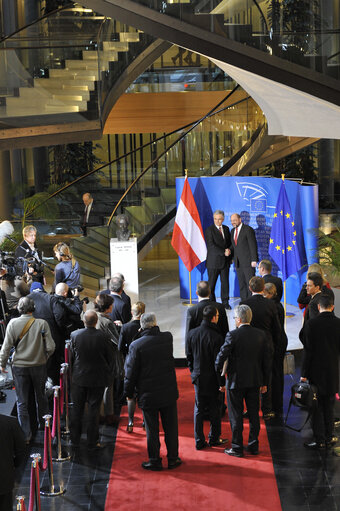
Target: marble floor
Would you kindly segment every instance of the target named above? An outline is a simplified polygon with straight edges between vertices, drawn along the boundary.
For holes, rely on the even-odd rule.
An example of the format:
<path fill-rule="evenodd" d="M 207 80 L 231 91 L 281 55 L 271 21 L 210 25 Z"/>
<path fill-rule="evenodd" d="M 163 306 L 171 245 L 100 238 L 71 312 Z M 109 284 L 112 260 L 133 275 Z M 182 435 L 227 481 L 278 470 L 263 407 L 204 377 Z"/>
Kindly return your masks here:
<path fill-rule="evenodd" d="M 185 358 L 185 327 L 186 315 L 188 306 L 184 304 L 180 297 L 180 292 L 177 260 L 170 260 L 148 261 L 142 261 L 139 271 L 140 293 L 139 299 L 143 301 L 146 305 L 146 310 L 155 312 L 159 326 L 161 330 L 168 330 L 172 333 L 174 340 L 174 354 L 175 358 Z M 289 342 L 288 346 L 288 350 L 302 349 L 302 345 L 299 340 L 298 335 L 302 322 L 302 314 L 298 306 L 288 305 L 287 309 L 286 330 Z M 234 329 L 233 311 L 228 311 L 229 328 Z M 236 306 L 239 302 L 239 298 L 231 298 L 230 303 L 232 307 Z"/>

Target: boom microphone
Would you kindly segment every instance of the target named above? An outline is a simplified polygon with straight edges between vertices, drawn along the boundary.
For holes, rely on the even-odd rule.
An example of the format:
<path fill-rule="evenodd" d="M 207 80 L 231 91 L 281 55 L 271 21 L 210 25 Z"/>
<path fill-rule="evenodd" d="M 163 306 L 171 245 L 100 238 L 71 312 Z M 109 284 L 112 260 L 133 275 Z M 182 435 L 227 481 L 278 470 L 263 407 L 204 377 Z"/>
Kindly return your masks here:
<path fill-rule="evenodd" d="M 0 244 L 4 241 L 6 237 L 10 235 L 14 232 L 14 228 L 12 224 L 7 220 L 6 220 L 0 223 Z"/>

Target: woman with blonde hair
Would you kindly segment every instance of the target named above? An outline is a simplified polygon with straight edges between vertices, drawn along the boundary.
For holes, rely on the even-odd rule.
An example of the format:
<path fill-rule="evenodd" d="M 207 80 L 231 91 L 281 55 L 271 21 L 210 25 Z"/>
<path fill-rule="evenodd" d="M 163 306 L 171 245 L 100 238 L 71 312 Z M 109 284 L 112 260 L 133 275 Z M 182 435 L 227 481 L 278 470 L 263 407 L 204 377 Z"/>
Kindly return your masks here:
<path fill-rule="evenodd" d="M 80 270 L 78 262 L 74 258 L 70 251 L 69 247 L 65 242 L 60 242 L 55 245 L 53 249 L 55 256 L 59 262 L 55 268 L 55 278 L 54 287 L 59 283 L 65 283 L 68 285 L 70 290 L 74 289 L 78 287 L 80 282 Z"/>

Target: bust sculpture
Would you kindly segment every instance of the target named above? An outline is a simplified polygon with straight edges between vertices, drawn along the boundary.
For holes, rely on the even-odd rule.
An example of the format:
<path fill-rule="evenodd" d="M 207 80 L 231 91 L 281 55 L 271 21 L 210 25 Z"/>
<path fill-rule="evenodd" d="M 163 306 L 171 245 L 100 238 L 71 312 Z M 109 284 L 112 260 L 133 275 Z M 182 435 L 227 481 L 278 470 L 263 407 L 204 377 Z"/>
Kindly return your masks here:
<path fill-rule="evenodd" d="M 117 215 L 116 220 L 117 229 L 116 232 L 118 241 L 125 241 L 129 240 L 130 234 L 131 233 L 129 229 L 128 228 L 129 224 L 129 220 L 128 216 L 124 214 L 119 214 L 121 215 Z"/>

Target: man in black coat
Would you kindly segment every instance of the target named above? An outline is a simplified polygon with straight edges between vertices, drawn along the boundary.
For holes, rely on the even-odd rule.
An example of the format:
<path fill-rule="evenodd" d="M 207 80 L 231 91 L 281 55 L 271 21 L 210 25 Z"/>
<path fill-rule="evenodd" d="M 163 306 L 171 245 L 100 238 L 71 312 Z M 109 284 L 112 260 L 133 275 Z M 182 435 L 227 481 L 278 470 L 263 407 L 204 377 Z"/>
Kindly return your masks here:
<path fill-rule="evenodd" d="M 282 298 L 283 292 L 283 286 L 282 279 L 278 277 L 271 274 L 272 268 L 272 262 L 266 259 L 264 259 L 259 262 L 258 268 L 260 276 L 263 278 L 265 283 L 271 283 L 275 285 L 276 289 L 276 295 L 274 301 L 280 303 Z"/>
<path fill-rule="evenodd" d="M 304 336 L 304 353 L 301 374 L 301 381 L 308 381 L 317 386 L 318 403 L 312 417 L 312 426 L 314 437 L 314 441 L 303 444 L 305 447 L 311 449 L 320 449 L 334 445 L 338 439 L 334 435 L 334 423 L 333 410 L 335 398 L 335 394 L 339 391 L 339 365 L 340 343 L 340 319 L 335 316 L 333 312 L 334 308 L 333 298 L 328 295 L 321 295 L 318 302 L 319 315 L 306 323 L 303 334 Z"/>
<path fill-rule="evenodd" d="M 81 228 L 84 236 L 87 236 L 87 227 L 102 225 L 103 221 L 102 215 L 98 213 L 98 209 L 97 202 L 95 207 L 93 198 L 91 194 L 87 192 L 83 194 L 82 198 L 84 205 L 84 210 L 81 224 Z"/>
<path fill-rule="evenodd" d="M 230 309 L 229 300 L 229 272 L 231 256 L 231 241 L 229 229 L 227 226 L 223 225 L 224 217 L 224 212 L 221 210 L 216 210 L 213 215 L 214 223 L 205 230 L 205 239 L 207 247 L 207 254 L 206 265 L 208 273 L 208 278 L 211 291 L 211 297 L 212 301 L 216 302 L 215 292 L 215 288 L 218 277 L 220 275 L 221 287 L 221 301 L 225 308 Z"/>
<path fill-rule="evenodd" d="M 137 335 L 140 328 L 140 319 L 141 315 L 145 313 L 145 303 L 139 301 L 131 306 L 132 317 L 131 321 L 122 325 L 120 332 L 118 344 L 118 349 L 123 353 L 124 357 L 127 355 L 130 345 L 133 341 Z"/>
<path fill-rule="evenodd" d="M 52 380 L 54 385 L 59 385 L 60 365 L 64 360 L 64 349 L 65 337 L 64 328 L 62 328 L 57 324 L 54 313 L 58 305 L 56 302 L 57 298 L 54 296 L 46 293 L 41 283 L 39 282 L 33 282 L 30 288 L 31 293 L 27 296 L 32 299 L 36 308 L 33 313 L 33 317 L 43 319 L 48 323 L 50 328 L 52 337 L 55 343 L 55 350 L 52 356 L 47 360 L 47 374 Z"/>
<path fill-rule="evenodd" d="M 149 460 L 141 464 L 144 469 L 157 471 L 162 470 L 162 460 L 160 456 L 159 425 L 159 415 L 160 415 L 165 436 L 169 469 L 175 468 L 182 463 L 178 455 L 178 434 L 177 405 L 178 393 L 173 353 L 173 339 L 170 332 L 160 332 L 154 313 L 144 313 L 141 317 L 141 331 L 138 338 L 131 343 L 125 366 L 126 371 L 124 385 L 124 393 L 130 400 L 137 390 L 138 403 L 143 412 L 146 432 Z"/>
<path fill-rule="evenodd" d="M 236 329 L 229 332 L 216 360 L 216 371 L 221 372 L 224 362 L 228 359 L 227 376 L 227 393 L 228 411 L 232 434 L 232 448 L 224 450 L 227 455 L 243 457 L 243 401 L 245 401 L 249 418 L 249 434 L 247 450 L 250 454 L 257 455 L 259 446 L 258 437 L 260 429 L 259 412 L 259 399 L 260 393 L 266 393 L 270 370 L 270 357 L 268 353 L 266 338 L 263 331 L 251 326 L 252 313 L 250 308 L 246 305 L 240 305 L 234 309 Z"/>
<path fill-rule="evenodd" d="M 217 327 L 224 339 L 229 329 L 228 321 L 225 309 L 223 305 L 217 302 L 210 300 L 211 291 L 208 281 L 199 281 L 196 288 L 196 293 L 198 297 L 198 303 L 194 305 L 187 310 L 186 325 L 186 338 L 189 331 L 201 325 L 203 317 L 203 312 L 204 308 L 208 305 L 212 305 L 217 309 L 219 314 L 218 318 Z"/>
<path fill-rule="evenodd" d="M 110 279 L 109 289 L 109 293 L 114 300 L 114 305 L 110 317 L 116 324 L 120 325 L 127 323 L 131 320 L 131 305 L 129 305 L 127 299 L 123 298 L 123 294 L 124 280 L 117 276 Z M 105 291 L 101 291 L 101 294 L 108 294 L 108 290 L 103 290 Z"/>
<path fill-rule="evenodd" d="M 70 429 L 71 433 L 71 441 L 74 446 L 79 445 L 82 428 L 82 419 L 86 401 L 88 405 L 87 430 L 87 442 L 90 449 L 100 447 L 99 438 L 99 412 L 105 388 L 111 383 L 112 368 L 114 355 L 112 341 L 100 330 L 96 329 L 97 315 L 95 311 L 89 309 L 84 316 L 85 328 L 76 331 L 71 334 L 71 350 L 73 358 L 72 369 L 72 397 L 73 405 L 71 411 Z"/>
<path fill-rule="evenodd" d="M 307 293 L 310 297 L 304 316 L 304 322 L 302 327 L 299 333 L 299 338 L 303 345 L 305 340 L 304 331 L 305 327 L 309 320 L 314 318 L 319 315 L 319 306 L 318 308 L 319 301 L 323 293 L 322 291 L 323 285 L 323 278 L 318 272 L 312 272 L 307 275 L 306 289 Z M 327 293 L 333 300 L 334 304 L 334 295 L 332 291 L 332 294 Z"/>
<path fill-rule="evenodd" d="M 282 415 L 282 410 L 277 403 L 282 403 L 282 395 L 279 400 L 275 395 L 272 395 L 272 379 L 279 378 L 277 367 L 277 360 L 280 359 L 282 337 L 281 332 L 281 328 L 276 305 L 273 301 L 267 299 L 263 297 L 264 285 L 264 281 L 262 277 L 255 276 L 251 278 L 249 285 L 249 289 L 253 296 L 242 302 L 250 307 L 252 311 L 252 316 L 251 325 L 264 331 L 266 335 L 269 352 L 272 357 L 272 371 L 268 383 L 268 391 L 262 395 L 262 410 L 265 421 L 275 416 L 275 412 Z M 280 388 L 280 386 L 273 384 L 274 388 Z"/>
<path fill-rule="evenodd" d="M 12 491 L 14 486 L 15 474 L 15 468 L 24 460 L 25 450 L 25 439 L 22 431 L 16 418 L 0 414 L 0 450 L 1 454 L 0 459 L 0 507 L 1 511 L 13 511 L 13 498 Z"/>
<path fill-rule="evenodd" d="M 257 243 L 254 229 L 248 225 L 242 223 L 241 216 L 236 213 L 231 216 L 231 222 L 234 228 L 231 230 L 232 252 L 232 256 L 238 280 L 240 291 L 240 296 L 241 300 L 245 300 L 250 296 L 249 287 L 249 281 L 255 274 L 255 270 L 258 259 Z"/>
<path fill-rule="evenodd" d="M 205 411 L 208 410 L 210 422 L 209 443 L 210 446 L 216 446 L 225 444 L 226 440 L 220 438 L 221 430 L 221 418 L 219 402 L 219 392 L 224 391 L 225 381 L 225 377 L 215 371 L 215 360 L 224 340 L 217 327 L 219 312 L 213 305 L 207 305 L 203 311 L 203 320 L 200 326 L 190 331 L 187 336 L 185 350 L 192 381 L 195 389 L 194 432 L 195 437 L 196 449 L 200 450 L 204 448 L 208 445 L 205 439 L 203 428 L 203 423 Z"/>

